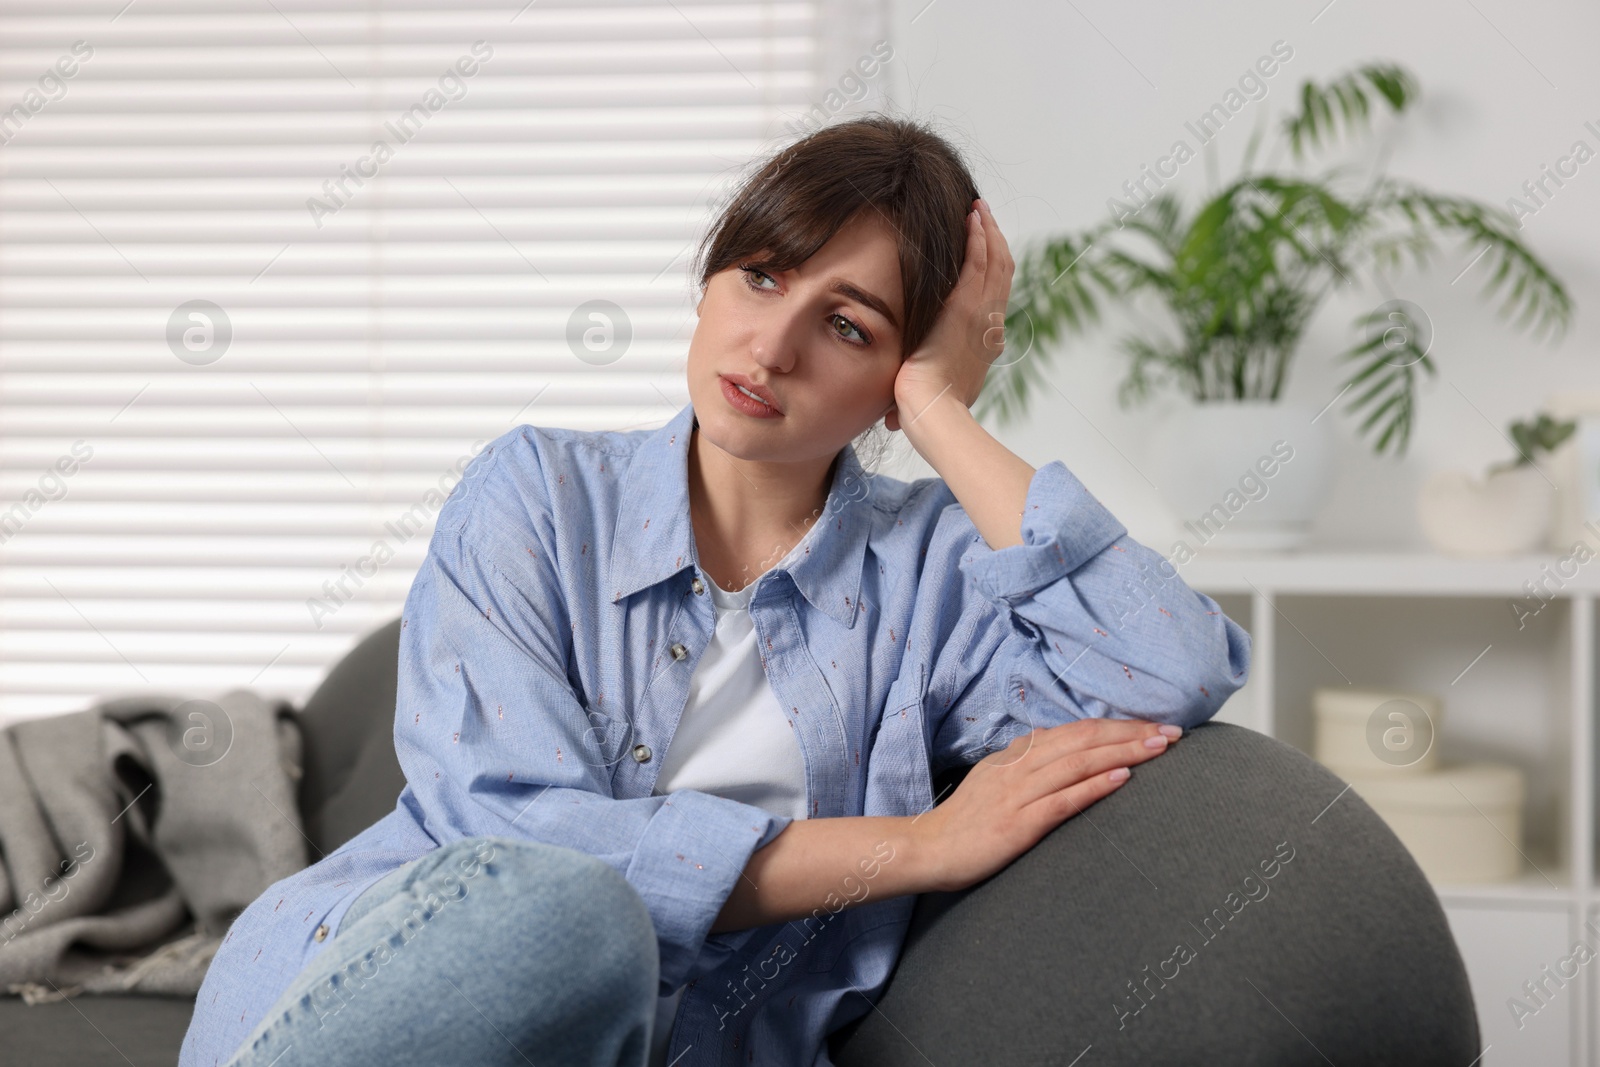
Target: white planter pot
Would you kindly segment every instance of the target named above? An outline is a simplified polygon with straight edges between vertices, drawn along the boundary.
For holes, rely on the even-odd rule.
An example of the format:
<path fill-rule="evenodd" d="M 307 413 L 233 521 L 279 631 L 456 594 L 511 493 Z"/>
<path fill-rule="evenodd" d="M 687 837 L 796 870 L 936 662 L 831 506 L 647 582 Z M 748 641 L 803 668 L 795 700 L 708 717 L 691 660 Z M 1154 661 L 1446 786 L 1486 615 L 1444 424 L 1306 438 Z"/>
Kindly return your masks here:
<path fill-rule="evenodd" d="M 1417 515 L 1424 536 L 1438 551 L 1457 556 L 1502 556 L 1542 550 L 1548 541 L 1556 492 L 1553 485 L 1538 468 L 1528 465 L 1498 472 L 1483 480 L 1458 469 L 1436 473 L 1426 482 L 1418 498 Z"/>
<path fill-rule="evenodd" d="M 1314 516 L 1330 487 L 1334 471 L 1333 438 L 1326 415 L 1314 422 L 1319 410 L 1309 405 L 1267 400 L 1192 403 L 1163 422 L 1152 436 L 1150 467 L 1166 502 L 1182 524 L 1180 535 L 1194 550 L 1255 551 L 1288 551 L 1305 545 Z"/>

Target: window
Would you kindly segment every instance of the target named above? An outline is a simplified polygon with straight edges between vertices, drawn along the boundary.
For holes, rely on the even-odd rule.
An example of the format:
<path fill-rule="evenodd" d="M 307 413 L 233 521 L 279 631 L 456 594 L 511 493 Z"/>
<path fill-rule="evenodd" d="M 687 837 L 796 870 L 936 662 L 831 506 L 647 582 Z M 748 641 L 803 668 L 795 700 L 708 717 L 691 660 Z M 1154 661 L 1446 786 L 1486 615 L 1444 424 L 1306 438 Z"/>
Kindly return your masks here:
<path fill-rule="evenodd" d="M 148 691 L 208 697 L 242 686 L 300 703 L 355 640 L 398 614 L 447 491 L 481 443 L 522 422 L 595 428 L 657 425 L 686 400 L 680 375 L 694 318 L 687 264 L 713 206 L 750 159 L 794 138 L 803 119 L 878 106 L 889 78 L 861 79 L 854 64 L 886 35 L 881 3 L 493 1 L 462 8 L 422 1 L 0 0 L 0 721 L 80 709 L 99 699 Z M 626 317 L 589 318 L 584 304 L 610 300 Z"/>

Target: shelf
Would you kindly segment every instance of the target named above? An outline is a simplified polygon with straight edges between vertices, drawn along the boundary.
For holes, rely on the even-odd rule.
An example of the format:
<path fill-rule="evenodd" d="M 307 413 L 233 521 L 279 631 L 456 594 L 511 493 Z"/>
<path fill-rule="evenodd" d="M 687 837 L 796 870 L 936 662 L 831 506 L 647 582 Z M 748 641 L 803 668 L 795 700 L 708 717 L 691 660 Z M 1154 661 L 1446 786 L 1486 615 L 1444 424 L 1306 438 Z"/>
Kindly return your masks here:
<path fill-rule="evenodd" d="M 1565 554 L 1550 553 L 1486 559 L 1463 559 L 1426 552 L 1320 552 L 1272 554 L 1225 554 L 1219 549 L 1203 549 L 1185 565 L 1174 564 L 1180 577 L 1191 587 L 1207 593 L 1314 593 L 1338 595 L 1465 595 L 1528 596 L 1524 583 L 1546 581 L 1549 591 L 1558 596 L 1600 593 L 1600 558 L 1584 565 L 1572 561 L 1565 564 L 1566 577 L 1558 567 Z"/>
<path fill-rule="evenodd" d="M 1539 874 L 1530 870 L 1517 880 L 1494 884 L 1435 885 L 1434 889 L 1442 904 L 1446 906 L 1545 904 L 1555 906 L 1569 906 L 1575 899 L 1575 893 L 1565 872 L 1545 868 L 1545 872 L 1557 883 L 1553 889 Z"/>
<path fill-rule="evenodd" d="M 1568 905 L 1574 902 L 1577 894 L 1572 883 L 1571 872 L 1546 851 L 1529 852 L 1525 859 L 1538 867 L 1525 866 L 1517 878 L 1497 883 L 1434 884 L 1435 893 L 1444 905 L 1527 904 Z"/>

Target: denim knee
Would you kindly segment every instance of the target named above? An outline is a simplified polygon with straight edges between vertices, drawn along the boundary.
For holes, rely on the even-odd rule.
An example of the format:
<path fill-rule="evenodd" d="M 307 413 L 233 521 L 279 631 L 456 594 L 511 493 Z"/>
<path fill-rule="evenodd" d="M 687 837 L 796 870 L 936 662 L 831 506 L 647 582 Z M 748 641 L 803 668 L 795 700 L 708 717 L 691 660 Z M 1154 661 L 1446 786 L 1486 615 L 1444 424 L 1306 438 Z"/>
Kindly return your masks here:
<path fill-rule="evenodd" d="M 477 862 L 505 888 L 500 905 L 509 910 L 502 921 L 482 929 L 491 949 L 503 948 L 507 930 L 527 921 L 535 906 L 559 920 L 564 932 L 582 943 L 583 950 L 564 962 L 564 974 L 571 983 L 600 986 L 617 997 L 630 997 L 636 992 L 653 1005 L 659 966 L 658 945 L 652 919 L 641 896 L 621 874 L 603 860 L 575 849 L 540 842 L 497 836 L 464 837 L 441 848 L 451 850 L 440 862 L 454 869 L 463 862 Z"/>
<path fill-rule="evenodd" d="M 337 1034 L 360 1035 L 385 1027 L 390 1005 L 415 1001 L 406 991 L 413 983 L 438 981 L 441 991 L 461 994 L 498 1037 L 517 1047 L 536 1047 L 554 1040 L 597 1047 L 619 1029 L 648 1031 L 658 997 L 658 951 L 653 924 L 642 899 L 622 875 L 594 856 L 557 846 L 493 835 L 451 840 L 390 873 L 379 892 L 357 899 L 366 908 L 329 945 L 330 956 L 313 962 L 280 999 L 241 1050 L 262 1049 L 265 1063 L 269 1028 L 281 1028 L 279 1042 L 323 1031 L 337 1016 Z M 425 1039 L 435 1032 L 424 1015 L 408 1024 Z"/>

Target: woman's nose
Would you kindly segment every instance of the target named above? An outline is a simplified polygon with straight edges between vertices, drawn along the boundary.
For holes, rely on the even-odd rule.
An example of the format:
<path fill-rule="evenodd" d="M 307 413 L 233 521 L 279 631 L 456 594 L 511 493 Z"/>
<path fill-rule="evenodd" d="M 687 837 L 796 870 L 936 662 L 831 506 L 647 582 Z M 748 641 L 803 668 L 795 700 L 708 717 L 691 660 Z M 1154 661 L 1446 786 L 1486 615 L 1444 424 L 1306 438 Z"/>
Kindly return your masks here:
<path fill-rule="evenodd" d="M 786 320 L 767 323 L 752 343 L 752 357 L 757 363 L 773 371 L 786 372 L 792 368 L 796 358 L 798 341 L 795 330 L 796 323 Z"/>

